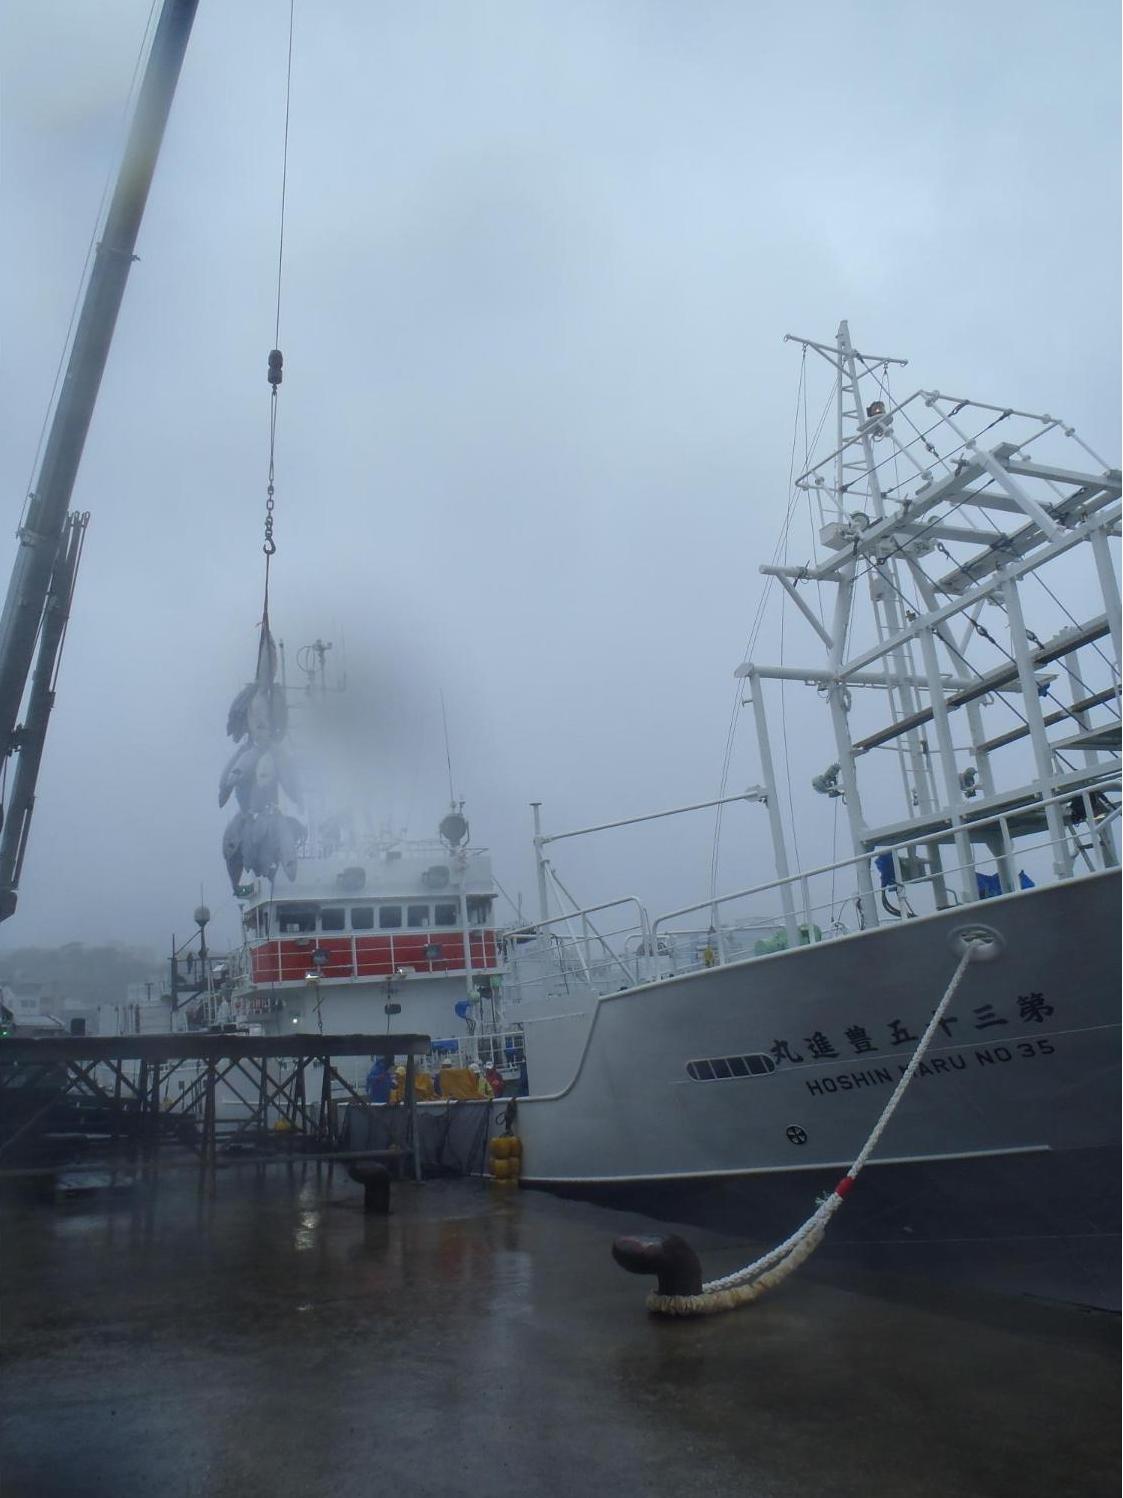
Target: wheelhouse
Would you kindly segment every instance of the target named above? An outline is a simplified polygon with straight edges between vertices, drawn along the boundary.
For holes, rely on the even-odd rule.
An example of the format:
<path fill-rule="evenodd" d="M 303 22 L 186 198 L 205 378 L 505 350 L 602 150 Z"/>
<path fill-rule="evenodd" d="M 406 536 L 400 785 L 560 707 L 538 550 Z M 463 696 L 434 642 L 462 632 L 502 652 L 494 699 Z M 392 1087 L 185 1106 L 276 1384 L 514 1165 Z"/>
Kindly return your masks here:
<path fill-rule="evenodd" d="M 491 894 L 452 894 L 423 898 L 416 895 L 353 898 L 266 900 L 249 906 L 242 917 L 254 983 L 306 983 L 310 974 L 323 979 L 389 978 L 401 970 L 426 974 L 490 973 L 499 967 Z"/>

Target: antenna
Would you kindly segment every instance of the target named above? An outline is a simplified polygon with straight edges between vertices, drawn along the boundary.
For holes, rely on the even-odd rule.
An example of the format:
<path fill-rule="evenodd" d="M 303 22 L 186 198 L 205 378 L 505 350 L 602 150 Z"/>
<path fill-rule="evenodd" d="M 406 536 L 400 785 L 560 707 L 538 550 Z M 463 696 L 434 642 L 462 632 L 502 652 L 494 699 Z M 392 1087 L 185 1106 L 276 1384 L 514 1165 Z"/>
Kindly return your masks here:
<path fill-rule="evenodd" d="M 450 803 L 455 805 L 456 799 L 453 784 L 453 776 L 451 764 L 447 718 L 444 695 L 441 689 L 440 696 L 444 741 L 446 753 L 446 762 L 448 770 Z"/>

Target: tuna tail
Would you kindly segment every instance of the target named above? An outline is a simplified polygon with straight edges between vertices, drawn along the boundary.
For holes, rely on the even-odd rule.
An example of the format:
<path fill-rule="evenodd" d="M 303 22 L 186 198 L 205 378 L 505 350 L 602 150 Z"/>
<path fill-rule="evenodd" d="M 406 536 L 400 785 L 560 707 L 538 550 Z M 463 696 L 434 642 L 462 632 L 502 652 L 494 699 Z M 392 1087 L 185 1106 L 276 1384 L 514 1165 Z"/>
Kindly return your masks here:
<path fill-rule="evenodd" d="M 272 686 L 276 678 L 277 655 L 276 648 L 270 631 L 267 607 L 261 625 L 257 666 L 255 676 L 255 686 L 262 690 L 266 690 Z"/>

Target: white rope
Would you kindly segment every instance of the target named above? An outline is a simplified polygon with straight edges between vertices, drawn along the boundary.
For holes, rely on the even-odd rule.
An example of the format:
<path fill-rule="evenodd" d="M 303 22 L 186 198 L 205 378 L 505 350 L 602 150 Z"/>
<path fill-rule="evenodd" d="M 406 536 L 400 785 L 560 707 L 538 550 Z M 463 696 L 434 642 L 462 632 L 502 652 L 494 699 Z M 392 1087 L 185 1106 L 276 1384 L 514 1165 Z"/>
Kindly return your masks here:
<path fill-rule="evenodd" d="M 810 1256 L 824 1236 L 829 1221 L 842 1204 L 879 1141 L 916 1072 L 973 956 L 974 945 L 969 937 L 952 978 L 899 1081 L 856 1159 L 828 1197 L 791 1236 L 749 1265 L 726 1276 L 705 1283 L 700 1294 L 689 1296 L 666 1296 L 654 1291 L 647 1297 L 647 1309 L 667 1315 L 705 1315 L 731 1309 L 754 1300 L 784 1280 Z"/>

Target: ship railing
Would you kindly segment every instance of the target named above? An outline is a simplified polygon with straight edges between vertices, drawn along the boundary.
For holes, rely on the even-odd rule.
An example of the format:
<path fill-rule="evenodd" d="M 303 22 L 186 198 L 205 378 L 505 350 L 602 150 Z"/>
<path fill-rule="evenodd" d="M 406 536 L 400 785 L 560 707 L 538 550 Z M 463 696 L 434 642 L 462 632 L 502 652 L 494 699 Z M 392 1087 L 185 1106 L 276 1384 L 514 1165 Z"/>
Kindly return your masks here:
<path fill-rule="evenodd" d="M 503 995 L 514 1004 L 526 1004 L 538 999 L 587 1001 L 644 984 L 689 973 L 721 961 L 733 963 L 754 955 L 755 944 L 763 938 L 774 939 L 783 926 L 783 916 L 752 918 L 721 926 L 720 937 L 713 927 L 698 925 L 664 929 L 655 943 L 648 941 L 637 926 L 603 934 L 607 939 L 622 938 L 620 954 L 612 959 L 579 961 L 574 949 L 579 939 L 551 938 L 549 948 L 532 948 L 528 956 L 521 951 L 510 962 L 503 979 Z"/>
<path fill-rule="evenodd" d="M 1118 779 L 1109 776 L 1078 791 L 1069 790 L 961 824 L 988 849 L 986 854 L 975 853 L 968 865 L 925 861 L 933 845 L 952 846 L 955 829 L 918 831 L 892 844 L 670 910 L 651 920 L 639 897 L 629 896 L 502 932 L 508 956 L 503 992 L 515 1002 L 570 998 L 587 1000 L 640 985 L 782 951 L 790 944 L 782 909 L 723 915 L 736 902 L 756 901 L 790 888 L 796 897 L 798 942 L 802 945 L 832 940 L 874 923 L 857 879 L 858 866 L 877 857 L 890 860 L 879 894 L 884 914 L 896 919 L 966 904 L 967 880 L 980 894 L 1012 893 L 1080 871 L 1087 873 L 1119 866 L 1114 836 L 1122 812 L 1119 806 L 1104 803 L 1104 791 L 1118 791 Z M 1069 825 L 1062 839 L 1050 838 L 1044 812 L 1053 804 L 1067 808 Z M 618 929 L 606 930 L 590 918 L 618 908 L 630 908 L 634 919 Z M 1041 818 L 1041 836 L 1026 831 L 1027 818 Z M 707 924 L 675 925 L 687 917 L 702 915 Z M 1028 864 L 1034 877 L 1022 881 L 1023 865 Z M 822 883 L 829 880 L 831 888 L 820 895 Z M 1076 803 L 1083 815 L 1072 819 Z"/>
<path fill-rule="evenodd" d="M 918 856 L 918 850 L 950 837 L 953 829 L 941 834 L 917 832 L 914 836 L 872 851 L 702 901 L 661 914 L 650 925 L 656 949 L 670 922 L 698 912 L 711 912 L 712 945 L 696 967 L 713 966 L 732 959 L 724 952 L 724 929 L 718 917 L 720 907 L 782 890 L 786 886 L 798 896 L 800 944 L 811 944 L 849 934 L 841 915 L 853 903 L 859 928 L 869 922 L 855 881 L 855 892 L 818 901 L 811 900 L 811 882 L 851 870 L 856 876 L 859 865 L 879 856 L 891 859 L 892 878 L 886 880 L 880 892 L 884 908 L 893 916 L 909 917 L 919 913 L 912 900 L 923 892 L 932 897 L 933 909 L 949 908 L 965 903 L 951 884 L 956 875 L 993 881 L 993 893 L 1014 894 L 1037 885 L 1014 866 L 1032 860 L 1031 855 L 1053 853 L 1052 878 L 1070 877 L 1078 862 L 1086 873 L 1120 866 L 1112 832 L 1120 818 L 1121 807 L 1103 804 L 1103 792 L 1120 789 L 1118 780 L 1113 776 L 1077 791 L 1037 800 L 961 825 L 973 835 L 992 830 L 993 855 L 956 866 L 927 866 Z M 1079 801 L 1083 814 L 1061 838 L 1043 837 L 1016 845 L 1014 823 L 1054 805 L 1070 808 Z M 782 930 L 771 942 L 761 942 L 755 957 L 784 949 L 788 939 Z M 783 916 L 775 917 L 775 927 L 783 928 Z M 901 902 L 895 909 L 884 902 L 895 899 Z"/>
<path fill-rule="evenodd" d="M 500 934 L 517 953 L 520 938 L 543 937 L 549 932 L 550 943 L 556 954 L 571 954 L 587 983 L 594 968 L 604 963 L 620 971 L 628 987 L 635 981 L 624 958 L 611 944 L 612 938 L 636 931 L 646 943 L 650 945 L 650 924 L 647 910 L 637 896 L 627 896 L 579 909 L 519 927 L 506 929 Z M 591 919 L 592 916 L 625 907 L 634 907 L 637 920 L 621 930 L 609 933 L 601 932 Z M 563 933 L 555 933 L 553 929 L 559 926 L 566 928 Z M 579 935 L 574 929 L 574 922 L 580 922 Z M 599 948 L 600 956 L 594 959 L 592 953 Z"/>
<path fill-rule="evenodd" d="M 591 998 L 684 973 L 711 962 L 714 928 L 701 926 L 663 931 L 657 941 L 652 938 L 650 918 L 644 904 L 634 897 L 576 910 L 540 923 L 502 932 L 509 958 L 503 982 L 504 994 L 522 1004 L 538 999 Z M 726 960 L 735 960 L 751 954 L 751 946 L 763 933 L 774 934 L 778 922 L 751 918 L 726 926 L 722 932 L 722 951 Z M 631 907 L 635 917 L 625 925 L 609 930 L 591 923 L 589 917 L 620 906 Z"/>
<path fill-rule="evenodd" d="M 463 1069 L 476 1064 L 485 1069 L 494 1065 L 508 1082 L 516 1080 L 526 1060 L 524 1029 L 520 1024 L 503 1022 L 493 1027 L 488 1026 L 471 1034 L 431 1038 L 429 1054 L 418 1057 L 418 1068 L 435 1077 L 444 1064 Z M 339 1058 L 333 1063 L 338 1078 L 332 1084 L 332 1101 L 344 1104 L 363 1093 L 370 1062 L 366 1057 Z"/>
<path fill-rule="evenodd" d="M 525 1063 L 525 1037 L 522 1025 L 505 1023 L 476 1033 L 432 1040 L 429 1063 L 436 1066 L 446 1061 L 455 1066 L 465 1067 L 475 1062 L 485 1067 L 495 1065 L 501 1072 L 516 1072 Z"/>
<path fill-rule="evenodd" d="M 632 987 L 654 975 L 646 954 L 653 952 L 648 911 L 638 897 L 630 896 L 585 907 L 499 933 L 509 958 L 503 991 L 516 1002 L 573 997 L 587 998 Z M 608 929 L 592 917 L 623 909 L 633 912 L 625 924 Z"/>

